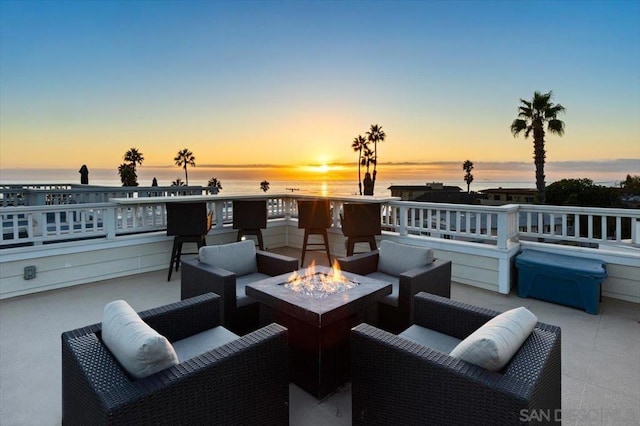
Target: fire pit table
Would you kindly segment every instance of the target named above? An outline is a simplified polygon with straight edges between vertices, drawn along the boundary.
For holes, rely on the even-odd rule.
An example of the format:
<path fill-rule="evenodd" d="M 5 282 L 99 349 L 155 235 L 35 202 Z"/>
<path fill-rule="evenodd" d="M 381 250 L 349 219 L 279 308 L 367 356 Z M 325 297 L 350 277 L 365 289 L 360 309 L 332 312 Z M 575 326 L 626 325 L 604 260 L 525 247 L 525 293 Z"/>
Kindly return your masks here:
<path fill-rule="evenodd" d="M 293 277 L 289 273 L 263 280 L 246 286 L 246 294 L 260 302 L 260 313 L 261 323 L 276 322 L 288 328 L 289 342 L 290 373 L 291 381 L 320 400 L 335 390 L 338 386 L 348 381 L 350 376 L 350 355 L 349 338 L 351 328 L 363 322 L 373 322 L 377 320 L 376 301 L 392 292 L 391 284 L 362 276 L 312 264 L 309 268 L 299 271 L 305 275 Z M 323 287 L 321 281 L 327 281 Z"/>

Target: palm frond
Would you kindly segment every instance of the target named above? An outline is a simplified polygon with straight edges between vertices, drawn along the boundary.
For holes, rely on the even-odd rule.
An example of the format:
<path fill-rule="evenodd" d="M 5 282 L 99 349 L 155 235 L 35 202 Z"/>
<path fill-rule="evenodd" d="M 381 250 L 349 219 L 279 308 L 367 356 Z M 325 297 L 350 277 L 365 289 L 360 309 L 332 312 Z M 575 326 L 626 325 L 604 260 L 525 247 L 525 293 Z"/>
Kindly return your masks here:
<path fill-rule="evenodd" d="M 519 133 L 526 129 L 527 129 L 527 123 L 525 120 L 521 119 L 515 119 L 512 123 L 510 128 L 511 132 L 514 137 L 519 135 Z M 528 137 L 528 133 L 529 132 L 525 133 L 525 137 Z"/>
<path fill-rule="evenodd" d="M 556 119 L 552 119 L 548 121 L 548 130 L 552 133 L 559 134 L 557 135 L 562 136 L 564 133 L 564 123 L 562 120 Z"/>

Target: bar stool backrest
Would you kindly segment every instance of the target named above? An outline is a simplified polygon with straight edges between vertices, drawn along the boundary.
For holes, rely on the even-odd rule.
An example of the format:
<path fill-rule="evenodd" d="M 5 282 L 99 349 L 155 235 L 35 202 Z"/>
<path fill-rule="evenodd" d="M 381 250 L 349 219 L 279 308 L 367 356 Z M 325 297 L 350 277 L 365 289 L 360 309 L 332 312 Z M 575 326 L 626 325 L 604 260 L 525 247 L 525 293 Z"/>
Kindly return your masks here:
<path fill-rule="evenodd" d="M 298 200 L 297 204 L 298 206 L 298 229 L 325 229 L 331 227 L 330 204 L 330 200 Z"/>
<path fill-rule="evenodd" d="M 267 209 L 266 200 L 234 200 L 232 213 L 233 219 L 233 229 L 265 229 L 267 226 Z"/>
<path fill-rule="evenodd" d="M 378 203 L 345 203 L 343 206 L 343 211 L 342 231 L 344 236 L 351 237 L 381 235 L 381 205 Z"/>
<path fill-rule="evenodd" d="M 191 235 L 195 236 L 207 234 L 208 230 L 206 202 L 169 202 L 166 204 L 167 212 L 167 235 L 171 236 L 178 235 Z"/>

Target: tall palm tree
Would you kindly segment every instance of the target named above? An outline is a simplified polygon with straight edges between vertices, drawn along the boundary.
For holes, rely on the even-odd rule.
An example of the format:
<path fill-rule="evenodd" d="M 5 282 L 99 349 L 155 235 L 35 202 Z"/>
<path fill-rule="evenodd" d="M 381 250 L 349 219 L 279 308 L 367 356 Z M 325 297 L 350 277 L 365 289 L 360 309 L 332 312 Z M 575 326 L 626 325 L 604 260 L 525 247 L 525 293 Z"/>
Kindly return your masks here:
<path fill-rule="evenodd" d="M 361 168 L 364 164 L 362 154 L 363 149 L 367 147 L 368 142 L 362 135 L 358 135 L 352 142 L 351 146 L 355 152 L 358 152 L 358 178 L 359 194 L 362 195 L 362 185 L 361 172 Z"/>
<path fill-rule="evenodd" d="M 131 164 L 134 170 L 135 170 L 137 165 L 141 165 L 143 163 L 144 159 L 143 154 L 139 152 L 137 148 L 130 148 L 125 154 L 123 158 L 127 162 Z"/>
<path fill-rule="evenodd" d="M 542 94 L 536 90 L 532 100 L 528 101 L 521 98 L 520 102 L 518 118 L 513 121 L 510 128 L 514 137 L 518 136 L 522 131 L 526 140 L 533 131 L 535 173 L 536 179 L 536 186 L 538 193 L 538 204 L 545 204 L 545 180 L 544 167 L 546 155 L 545 150 L 545 124 L 546 122 L 548 132 L 557 134 L 561 137 L 564 133 L 564 122 L 557 118 L 558 114 L 565 111 L 563 105 L 551 103 L 552 91 Z"/>
<path fill-rule="evenodd" d="M 192 152 L 185 148 L 177 153 L 176 157 L 174 158 L 175 164 L 184 168 L 185 174 L 186 186 L 188 186 L 188 180 L 187 165 L 194 167 L 196 166 L 195 162 L 195 158 Z"/>
<path fill-rule="evenodd" d="M 374 146 L 373 155 L 371 161 L 374 167 L 372 179 L 373 183 L 373 187 L 375 187 L 375 184 L 377 172 L 377 143 L 385 140 L 386 135 L 381 126 L 376 124 L 372 124 L 369 131 L 367 133 L 366 131 L 368 142 L 373 142 Z"/>
<path fill-rule="evenodd" d="M 464 178 L 465 182 L 466 182 L 468 187 L 468 191 L 466 192 L 470 193 L 470 185 L 474 179 L 473 175 L 471 173 L 474 167 L 473 162 L 469 161 L 471 160 L 467 160 L 463 163 L 462 167 L 465 172 L 466 172 Z"/>

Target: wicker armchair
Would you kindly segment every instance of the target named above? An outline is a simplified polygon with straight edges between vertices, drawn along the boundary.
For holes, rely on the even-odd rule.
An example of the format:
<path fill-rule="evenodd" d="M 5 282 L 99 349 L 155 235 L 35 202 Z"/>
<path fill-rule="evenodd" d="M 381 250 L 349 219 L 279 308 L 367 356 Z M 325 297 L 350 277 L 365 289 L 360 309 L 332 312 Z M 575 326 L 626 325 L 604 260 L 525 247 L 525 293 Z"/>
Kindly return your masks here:
<path fill-rule="evenodd" d="M 288 334 L 286 329 L 276 324 L 272 324 L 220 347 L 144 378 L 135 380 L 129 377 L 101 340 L 101 323 L 62 333 L 62 416 L 64 425 L 139 425 L 180 424 L 199 425 L 222 424 L 288 424 L 289 381 L 288 376 Z M 171 342 L 191 336 L 219 325 L 219 296 L 210 293 L 198 297 L 140 313 L 142 319 Z"/>
<path fill-rule="evenodd" d="M 404 338 L 365 324 L 355 327 L 351 332 L 352 356 L 352 408 L 353 424 L 381 425 L 392 424 L 414 425 L 419 424 L 459 425 L 484 424 L 520 424 L 542 419 L 559 421 L 561 405 L 561 333 L 559 327 L 538 323 L 531 334 L 501 372 L 493 372 Z M 462 340 L 498 313 L 426 293 L 421 293 L 415 297 L 415 324 Z"/>
<path fill-rule="evenodd" d="M 392 294 L 381 299 L 378 303 L 378 326 L 392 333 L 397 333 L 407 328 L 412 323 L 414 295 L 423 291 L 445 297 L 450 297 L 451 281 L 451 260 L 435 259 L 430 263 L 404 272 L 396 276 L 391 276 L 378 270 L 380 250 L 369 251 L 337 260 L 341 269 L 345 271 L 393 283 L 393 289 Z"/>
<path fill-rule="evenodd" d="M 248 284 L 262 279 L 295 271 L 298 267 L 298 259 L 258 250 L 254 250 L 257 263 L 257 272 L 245 275 L 239 275 L 222 267 L 217 267 L 203 262 L 199 259 L 190 259 L 182 262 L 181 277 L 181 299 L 185 299 L 209 292 L 214 292 L 221 297 L 221 324 L 238 335 L 242 335 L 259 327 L 259 303 L 245 294 L 244 287 Z M 247 242 L 231 243 L 231 245 L 247 244 Z"/>

